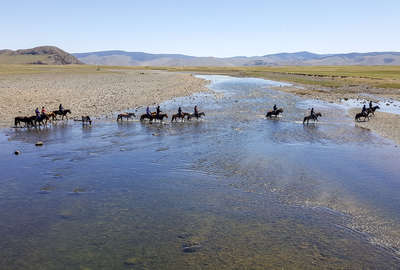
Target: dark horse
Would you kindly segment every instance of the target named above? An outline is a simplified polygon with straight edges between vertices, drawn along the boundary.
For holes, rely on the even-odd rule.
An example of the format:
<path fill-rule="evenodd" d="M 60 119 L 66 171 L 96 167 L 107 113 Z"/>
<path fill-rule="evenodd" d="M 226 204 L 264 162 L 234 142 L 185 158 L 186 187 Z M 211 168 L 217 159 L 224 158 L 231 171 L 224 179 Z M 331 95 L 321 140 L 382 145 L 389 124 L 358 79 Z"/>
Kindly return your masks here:
<path fill-rule="evenodd" d="M 266 115 L 266 117 L 270 117 L 271 118 L 273 116 L 277 117 L 279 114 L 283 113 L 283 109 L 282 108 L 278 108 L 280 109 L 269 111 Z"/>
<path fill-rule="evenodd" d="M 306 122 L 308 124 L 310 120 L 314 120 L 312 121 L 316 122 L 318 121 L 318 117 L 320 117 L 323 115 L 320 113 L 316 113 L 313 115 L 311 115 L 304 117 L 303 124 Z"/>
<path fill-rule="evenodd" d="M 145 119 L 149 119 L 151 122 L 153 118 L 153 116 L 149 116 L 148 114 L 142 114 L 140 118 L 140 121 L 144 121 Z"/>
<path fill-rule="evenodd" d="M 195 117 L 197 119 L 202 118 L 200 117 L 205 116 L 205 113 L 203 112 L 201 112 L 196 115 L 195 113 L 188 115 L 188 118 L 186 119 L 191 120 L 191 118 Z"/>
<path fill-rule="evenodd" d="M 21 126 L 21 122 L 24 123 L 25 123 L 25 127 L 34 126 L 34 124 L 33 120 L 29 117 L 25 117 L 27 116 L 23 117 L 15 117 L 15 122 L 14 120 L 15 126 L 16 128 L 18 125 Z"/>
<path fill-rule="evenodd" d="M 164 118 L 168 118 L 168 115 L 165 113 L 161 113 L 158 115 L 153 116 L 153 119 L 158 120 L 160 120 L 162 122 Z"/>
<path fill-rule="evenodd" d="M 91 125 L 92 123 L 92 121 L 89 116 L 82 116 L 82 125 Z"/>
<path fill-rule="evenodd" d="M 174 114 L 172 117 L 171 122 L 176 121 L 177 123 L 177 119 L 181 119 L 181 121 L 183 121 L 185 117 L 189 118 L 190 114 L 185 112 L 180 113 L 182 114 Z"/>
<path fill-rule="evenodd" d="M 45 126 L 47 126 L 47 123 L 50 118 L 49 117 L 47 114 L 42 114 L 38 117 L 34 116 L 31 117 L 31 119 L 34 118 L 34 122 L 36 127 L 39 122 L 39 128 L 42 123 Z"/>
<path fill-rule="evenodd" d="M 128 120 L 134 117 L 136 117 L 135 113 L 121 113 L 123 114 L 118 114 L 117 119 L 117 121 L 121 120 L 122 122 L 123 118 L 126 118 Z"/>
<path fill-rule="evenodd" d="M 144 121 L 145 119 L 149 119 L 150 123 L 151 122 L 154 120 L 160 120 L 162 122 L 164 118 L 168 118 L 168 115 L 166 114 L 159 114 L 158 116 L 154 113 L 152 113 L 151 116 L 150 116 L 146 114 L 141 115 L 140 120 L 140 121 Z"/>
<path fill-rule="evenodd" d="M 68 120 L 67 112 L 69 114 L 71 114 L 71 110 L 67 109 L 66 109 L 62 111 L 58 110 L 52 112 L 56 115 L 58 115 L 62 116 L 62 120 L 64 119 L 64 115 Z"/>
<path fill-rule="evenodd" d="M 367 111 L 368 114 L 372 114 L 374 117 L 374 113 L 377 109 L 381 109 L 380 108 L 377 104 L 376 106 L 371 107 L 373 108 L 368 108 Z"/>
<path fill-rule="evenodd" d="M 370 117 L 369 119 L 369 114 L 368 110 L 365 112 L 357 113 L 355 116 L 355 121 L 360 121 L 360 118 L 363 117 L 364 119 L 363 121 L 365 122 L 367 118 L 369 121 Z"/>

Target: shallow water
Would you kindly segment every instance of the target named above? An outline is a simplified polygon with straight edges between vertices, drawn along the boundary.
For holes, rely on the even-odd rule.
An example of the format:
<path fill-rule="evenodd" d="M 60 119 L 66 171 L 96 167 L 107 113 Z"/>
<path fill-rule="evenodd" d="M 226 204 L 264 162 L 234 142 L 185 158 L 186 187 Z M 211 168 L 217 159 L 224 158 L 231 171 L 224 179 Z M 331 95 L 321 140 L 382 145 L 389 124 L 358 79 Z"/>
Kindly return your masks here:
<path fill-rule="evenodd" d="M 280 83 L 257 79 L 235 78 L 224 76 L 201 76 L 211 81 L 210 88 L 216 92 L 171 100 L 160 106 L 170 115 L 180 105 L 184 111 L 191 111 L 196 103 L 206 114 L 204 120 L 181 123 L 149 124 L 136 121 L 119 123 L 99 119 L 92 127 L 83 127 L 76 122 L 58 123 L 51 128 L 39 130 L 4 130 L 0 138 L 0 164 L 1 168 L 0 191 L 0 269 L 276 269 L 398 269 L 400 200 L 398 194 L 400 186 L 399 151 L 392 143 L 354 125 L 342 108 L 301 99 L 295 96 L 269 89 Z M 302 119 L 311 105 L 323 114 L 320 123 L 303 126 Z M 265 120 L 265 110 L 276 104 L 284 109 L 283 118 Z M 38 139 L 45 143 L 42 147 L 33 146 Z M 16 148 L 23 153 L 18 156 L 12 155 Z"/>

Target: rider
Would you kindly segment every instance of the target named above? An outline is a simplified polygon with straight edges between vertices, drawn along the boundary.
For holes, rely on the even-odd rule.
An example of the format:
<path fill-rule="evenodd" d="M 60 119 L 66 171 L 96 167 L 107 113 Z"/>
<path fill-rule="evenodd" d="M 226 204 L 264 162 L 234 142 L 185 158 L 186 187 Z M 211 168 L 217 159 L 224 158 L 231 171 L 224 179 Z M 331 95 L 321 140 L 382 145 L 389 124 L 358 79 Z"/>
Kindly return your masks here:
<path fill-rule="evenodd" d="M 372 109 L 373 105 L 371 100 L 369 103 L 369 108 Z"/>
<path fill-rule="evenodd" d="M 313 117 L 315 117 L 314 110 L 314 108 L 311 108 L 310 116 L 311 115 Z"/>
<path fill-rule="evenodd" d="M 361 112 L 362 114 L 366 114 L 366 109 L 367 111 L 366 106 L 365 104 L 364 104 Z"/>
<path fill-rule="evenodd" d="M 198 110 L 197 105 L 195 105 L 194 110 L 194 114 L 197 118 L 198 116 Z"/>
<path fill-rule="evenodd" d="M 42 106 L 41 113 L 41 115 L 45 116 L 44 115 L 46 114 L 46 110 L 44 106 Z"/>
<path fill-rule="evenodd" d="M 151 112 L 149 106 L 147 106 L 146 111 L 147 116 L 150 117 L 151 117 Z"/>
<path fill-rule="evenodd" d="M 61 103 L 59 106 L 59 110 L 61 114 L 62 113 L 64 109 Z"/>
<path fill-rule="evenodd" d="M 277 109 L 276 103 L 273 107 L 273 111 L 276 111 Z"/>
<path fill-rule="evenodd" d="M 38 106 L 35 110 L 36 117 L 38 120 L 40 116 L 40 112 L 38 108 Z"/>
<path fill-rule="evenodd" d="M 182 110 L 180 106 L 178 109 L 178 116 L 181 117 L 182 115 Z"/>
<path fill-rule="evenodd" d="M 156 116 L 159 117 L 160 111 L 161 113 L 160 107 L 158 104 L 156 111 Z"/>

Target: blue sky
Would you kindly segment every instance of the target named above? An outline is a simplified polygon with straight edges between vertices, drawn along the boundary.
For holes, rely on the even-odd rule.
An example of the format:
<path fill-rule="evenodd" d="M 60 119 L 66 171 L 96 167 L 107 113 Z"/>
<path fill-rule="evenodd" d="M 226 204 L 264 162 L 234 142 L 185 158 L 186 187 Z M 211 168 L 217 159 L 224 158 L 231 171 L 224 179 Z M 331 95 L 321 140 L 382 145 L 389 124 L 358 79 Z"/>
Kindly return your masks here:
<path fill-rule="evenodd" d="M 117 0 L 79 1 L 72 0 L 66 1 L 33 1 L 3 0 L 0 6 L 2 10 L 0 18 L 0 48 L 17 49 L 45 45 L 55 45 L 69 52 L 82 52 L 117 49 L 155 53 L 180 53 L 198 56 L 218 56 L 222 57 L 243 55 L 250 56 L 281 52 L 310 51 L 320 53 L 362 52 L 373 51 L 400 51 L 400 0 L 353 1 L 293 0 L 258 1 L 254 0 L 188 1 Z"/>

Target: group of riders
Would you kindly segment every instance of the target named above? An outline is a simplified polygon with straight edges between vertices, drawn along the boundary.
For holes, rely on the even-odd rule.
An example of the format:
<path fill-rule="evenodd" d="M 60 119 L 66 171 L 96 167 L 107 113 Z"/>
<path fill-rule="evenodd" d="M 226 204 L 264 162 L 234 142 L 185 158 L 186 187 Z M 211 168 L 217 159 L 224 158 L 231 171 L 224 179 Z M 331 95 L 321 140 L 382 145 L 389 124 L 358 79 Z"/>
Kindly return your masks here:
<path fill-rule="evenodd" d="M 373 110 L 371 109 L 373 109 L 373 105 L 371 100 L 369 103 L 369 108 L 367 109 L 365 104 L 363 105 L 362 109 L 361 114 L 365 116 L 368 116 L 369 112 L 369 110 L 368 109 Z"/>
<path fill-rule="evenodd" d="M 44 106 L 43 105 L 41 110 L 40 112 L 38 106 L 35 110 L 36 119 L 41 119 L 39 118 L 43 117 L 47 115 L 47 112 Z M 64 110 L 63 106 L 61 103 L 59 106 L 59 112 L 62 114 Z"/>
<path fill-rule="evenodd" d="M 151 107 L 147 106 L 146 111 L 146 113 L 149 118 L 153 118 L 152 111 L 151 113 L 150 108 Z M 194 114 L 193 114 L 195 117 L 199 117 L 199 114 L 197 105 L 195 106 L 194 107 Z M 159 118 L 160 114 L 162 111 L 160 110 L 160 106 L 157 106 L 156 111 L 156 118 Z M 183 113 L 181 107 L 179 107 L 177 116 L 182 117 L 183 117 Z"/>

